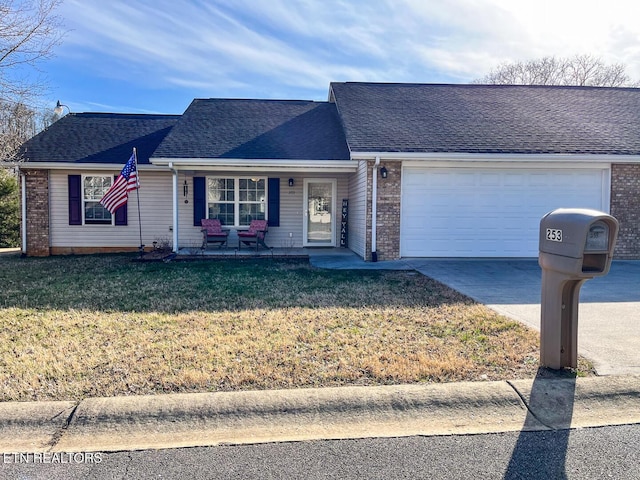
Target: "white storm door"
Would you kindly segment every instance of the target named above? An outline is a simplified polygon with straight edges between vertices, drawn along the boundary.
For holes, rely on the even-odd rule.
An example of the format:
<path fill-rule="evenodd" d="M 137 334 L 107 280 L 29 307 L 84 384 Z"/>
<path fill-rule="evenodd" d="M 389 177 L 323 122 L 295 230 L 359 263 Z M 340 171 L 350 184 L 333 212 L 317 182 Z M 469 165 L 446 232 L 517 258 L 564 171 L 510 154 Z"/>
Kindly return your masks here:
<path fill-rule="evenodd" d="M 304 200 L 303 239 L 303 246 L 323 246 L 334 247 L 336 244 L 335 236 L 336 214 L 335 202 L 336 194 L 336 179 L 304 179 Z"/>

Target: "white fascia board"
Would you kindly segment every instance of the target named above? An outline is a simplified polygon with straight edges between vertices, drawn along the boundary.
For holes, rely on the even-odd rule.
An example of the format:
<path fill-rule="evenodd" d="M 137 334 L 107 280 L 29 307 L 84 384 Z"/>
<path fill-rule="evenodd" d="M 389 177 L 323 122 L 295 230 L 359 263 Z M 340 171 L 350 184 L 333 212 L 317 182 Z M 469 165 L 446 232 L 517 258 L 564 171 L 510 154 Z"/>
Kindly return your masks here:
<path fill-rule="evenodd" d="M 357 164 L 351 160 L 303 160 L 241 159 L 177 158 L 153 158 L 149 160 L 155 165 L 162 166 L 172 164 L 174 169 L 179 170 L 224 171 L 244 171 L 258 172 L 281 171 L 328 172 L 356 172 Z"/>
<path fill-rule="evenodd" d="M 512 162 L 523 163 L 527 162 L 536 163 L 561 162 L 572 163 L 640 163 L 640 156 L 636 155 L 594 154 L 503 154 L 481 153 L 428 153 L 398 152 L 351 152 L 351 160 L 373 160 L 379 156 L 381 160 L 432 161 L 484 162 Z"/>
<path fill-rule="evenodd" d="M 77 170 L 88 171 L 111 170 L 122 170 L 126 162 L 120 163 L 114 163 L 110 164 L 106 163 L 79 163 L 75 162 L 71 163 L 55 162 L 18 162 L 14 164 L 20 169 L 36 169 L 59 170 Z M 138 170 L 143 171 L 170 171 L 170 169 L 152 165 L 138 165 Z"/>
<path fill-rule="evenodd" d="M 511 168 L 518 169 L 522 169 L 543 168 L 547 170 L 560 169 L 610 169 L 612 164 L 607 162 L 580 162 L 576 161 L 572 162 L 562 161 L 529 161 L 525 162 L 511 161 L 477 161 L 471 162 L 467 161 L 451 160 L 447 161 L 441 160 L 425 160 L 421 161 L 411 160 L 406 160 L 402 162 L 402 168 L 438 168 L 461 169 L 483 168 L 488 169 L 507 169 Z"/>

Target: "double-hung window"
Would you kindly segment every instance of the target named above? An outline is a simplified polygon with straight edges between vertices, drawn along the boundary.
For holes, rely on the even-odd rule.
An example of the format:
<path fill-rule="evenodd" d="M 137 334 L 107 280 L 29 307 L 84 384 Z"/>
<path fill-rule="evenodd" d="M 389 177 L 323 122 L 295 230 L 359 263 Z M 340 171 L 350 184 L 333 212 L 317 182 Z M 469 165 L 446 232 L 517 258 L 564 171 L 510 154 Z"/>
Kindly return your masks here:
<path fill-rule="evenodd" d="M 261 220 L 266 219 L 266 199 L 267 195 L 266 178 L 251 178 L 207 177 L 207 211 L 208 218 L 218 218 L 224 226 L 249 226 L 251 220 Z"/>
<path fill-rule="evenodd" d="M 83 177 L 82 187 L 84 220 L 84 224 L 91 225 L 97 224 L 100 225 L 112 225 L 113 221 L 111 213 L 99 203 L 100 199 L 104 196 L 111 186 L 114 180 L 112 176 L 91 176 L 87 175 Z"/>

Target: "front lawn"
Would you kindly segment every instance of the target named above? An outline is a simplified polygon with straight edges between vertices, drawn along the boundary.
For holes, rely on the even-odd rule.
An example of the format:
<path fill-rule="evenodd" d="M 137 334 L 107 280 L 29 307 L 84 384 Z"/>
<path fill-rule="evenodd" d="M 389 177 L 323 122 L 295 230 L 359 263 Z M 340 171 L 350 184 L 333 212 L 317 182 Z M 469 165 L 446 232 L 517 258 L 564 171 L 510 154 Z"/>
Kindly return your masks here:
<path fill-rule="evenodd" d="M 538 333 L 496 314 L 436 282 L 414 272 L 354 271 L 320 270 L 301 260 L 208 260 L 162 263 L 133 263 L 131 254 L 37 258 L 0 257 L 0 400 L 56 400 L 100 396 L 206 391 L 455 381 L 534 377 L 538 367 Z"/>

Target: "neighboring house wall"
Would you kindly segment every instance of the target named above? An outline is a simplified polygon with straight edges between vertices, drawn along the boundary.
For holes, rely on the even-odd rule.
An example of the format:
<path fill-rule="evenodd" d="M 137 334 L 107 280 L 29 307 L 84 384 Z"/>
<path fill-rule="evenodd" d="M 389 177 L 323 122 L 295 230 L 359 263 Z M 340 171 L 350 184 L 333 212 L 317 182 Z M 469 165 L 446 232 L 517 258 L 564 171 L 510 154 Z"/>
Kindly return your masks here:
<path fill-rule="evenodd" d="M 366 254 L 366 228 L 367 222 L 366 218 L 367 206 L 367 161 L 359 161 L 357 172 L 349 177 L 349 193 L 348 197 L 349 201 L 348 212 L 348 247 L 357 254 L 364 258 Z"/>
<path fill-rule="evenodd" d="M 26 177 L 26 213 L 27 217 L 26 230 L 26 254 L 30 256 L 48 256 L 50 253 L 50 237 L 49 220 L 50 216 L 49 183 L 49 171 L 45 170 L 23 170 L 23 173 Z"/>
<path fill-rule="evenodd" d="M 621 259 L 640 259 L 640 164 L 613 164 L 611 172 L 611 215 L 618 219 L 620 227 L 615 253 L 615 257 Z"/>
<path fill-rule="evenodd" d="M 51 254 L 62 254 L 119 251 L 136 251 L 140 244 L 138 214 L 138 192 L 130 192 L 128 204 L 127 225 L 120 226 L 110 225 L 69 225 L 68 176 L 90 173 L 94 175 L 118 175 L 118 171 L 75 171 L 53 171 L 50 176 L 51 220 Z M 140 212 L 142 220 L 142 242 L 148 248 L 152 247 L 153 241 L 169 241 L 171 237 L 172 214 L 171 189 L 171 174 L 167 172 L 150 172 L 142 170 L 140 174 Z"/>

